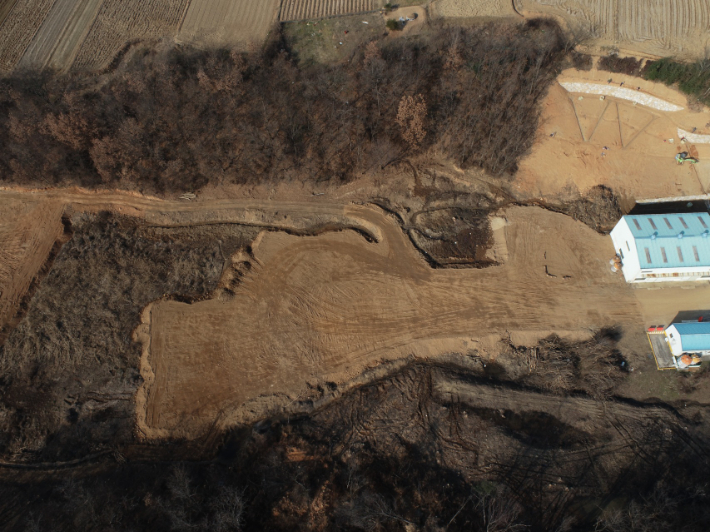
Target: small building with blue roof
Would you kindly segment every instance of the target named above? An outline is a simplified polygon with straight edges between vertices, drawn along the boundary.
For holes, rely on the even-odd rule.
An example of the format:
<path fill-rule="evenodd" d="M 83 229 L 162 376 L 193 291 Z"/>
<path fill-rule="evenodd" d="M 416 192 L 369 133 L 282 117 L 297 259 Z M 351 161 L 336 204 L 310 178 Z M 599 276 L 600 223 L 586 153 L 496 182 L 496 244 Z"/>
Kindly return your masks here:
<path fill-rule="evenodd" d="M 624 215 L 611 232 L 611 236 L 617 256 L 621 259 L 622 271 L 626 282 L 648 282 L 710 280 L 710 215 L 704 212 L 696 213 L 640 215 Z"/>

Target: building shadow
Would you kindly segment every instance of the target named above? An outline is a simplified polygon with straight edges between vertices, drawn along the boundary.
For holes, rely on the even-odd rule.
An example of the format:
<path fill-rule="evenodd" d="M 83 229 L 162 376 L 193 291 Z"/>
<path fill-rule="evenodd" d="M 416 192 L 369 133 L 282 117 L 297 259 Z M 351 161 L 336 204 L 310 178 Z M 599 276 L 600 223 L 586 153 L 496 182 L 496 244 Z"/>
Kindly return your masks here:
<path fill-rule="evenodd" d="M 702 310 L 685 310 L 678 312 L 671 322 L 674 323 L 706 321 L 710 322 L 710 309 L 704 309 Z"/>

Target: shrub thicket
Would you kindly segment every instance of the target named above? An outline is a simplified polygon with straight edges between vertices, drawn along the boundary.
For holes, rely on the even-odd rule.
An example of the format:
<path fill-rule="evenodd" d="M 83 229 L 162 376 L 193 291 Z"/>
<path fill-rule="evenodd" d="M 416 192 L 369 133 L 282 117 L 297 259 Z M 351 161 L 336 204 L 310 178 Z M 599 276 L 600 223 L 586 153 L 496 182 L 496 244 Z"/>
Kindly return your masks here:
<path fill-rule="evenodd" d="M 710 105 L 710 60 L 705 59 L 694 63 L 683 63 L 676 61 L 671 58 L 664 58 L 657 61 L 648 62 L 644 69 L 643 76 L 647 79 L 653 81 L 659 81 L 669 85 L 678 84 L 679 89 L 683 92 L 696 98 L 703 103 Z"/>
<path fill-rule="evenodd" d="M 78 76 L 18 75 L 0 81 L 0 183 L 119 187 L 159 192 L 194 190 L 208 183 L 257 183 L 269 181 L 314 179 L 342 182 L 405 156 L 433 149 L 452 158 L 463 167 L 480 166 L 497 175 L 515 171 L 517 161 L 531 146 L 540 111 L 539 104 L 565 53 L 565 40 L 558 26 L 548 21 L 533 20 L 522 26 L 490 25 L 465 30 L 448 28 L 421 38 L 386 40 L 363 45 L 348 64 L 299 66 L 282 40 L 257 53 L 243 54 L 225 50 L 203 51 L 175 48 L 166 51 L 146 50 L 137 54 L 105 82 L 87 87 L 87 79 Z M 408 133 L 397 119 L 401 102 L 409 97 L 427 103 L 422 142 L 407 142 Z"/>

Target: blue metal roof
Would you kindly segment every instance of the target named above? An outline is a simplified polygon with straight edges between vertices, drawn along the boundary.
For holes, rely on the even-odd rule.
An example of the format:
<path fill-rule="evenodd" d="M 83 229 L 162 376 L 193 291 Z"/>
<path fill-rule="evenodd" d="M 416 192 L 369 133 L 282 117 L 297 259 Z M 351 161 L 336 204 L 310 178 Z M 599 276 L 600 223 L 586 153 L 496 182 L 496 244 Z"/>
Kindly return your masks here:
<path fill-rule="evenodd" d="M 710 322 L 694 322 L 692 323 L 676 323 L 672 324 L 681 336 L 681 343 L 683 351 L 689 352 L 710 350 Z"/>
<path fill-rule="evenodd" d="M 628 215 L 624 217 L 634 237 L 641 268 L 686 268 L 710 266 L 710 214 L 704 213 L 697 213 L 644 215 Z"/>

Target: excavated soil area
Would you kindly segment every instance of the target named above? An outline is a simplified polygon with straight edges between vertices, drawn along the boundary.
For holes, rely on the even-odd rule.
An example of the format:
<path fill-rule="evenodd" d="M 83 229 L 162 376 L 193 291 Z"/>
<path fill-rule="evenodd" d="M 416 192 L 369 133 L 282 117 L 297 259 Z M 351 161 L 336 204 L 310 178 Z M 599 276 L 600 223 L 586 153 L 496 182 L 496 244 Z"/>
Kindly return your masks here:
<path fill-rule="evenodd" d="M 301 238 L 280 232 L 263 232 L 252 246 L 250 258 L 240 254 L 231 260 L 240 281 L 227 292 L 218 292 L 210 299 L 192 304 L 160 300 L 146 308 L 137 336 L 143 343 L 142 373 L 146 383 L 143 397 L 139 394 L 139 423 L 146 436 L 199 436 L 215 427 L 225 428 L 275 408 L 285 407 L 307 390 L 306 383 L 345 382 L 380 362 L 414 356 L 423 358 L 472 349 L 486 338 L 510 335 L 531 342 L 557 331 L 584 338 L 590 329 L 640 321 L 640 311 L 632 291 L 621 278 L 609 275 L 607 261 L 613 253 L 609 239 L 566 216 L 534 208 L 506 209 L 504 229 L 497 234 L 505 240 L 509 258 L 504 264 L 479 270 L 432 269 L 417 252 L 395 220 L 375 208 L 345 207 L 345 214 L 377 228 L 378 238 L 373 243 L 352 230 Z"/>

